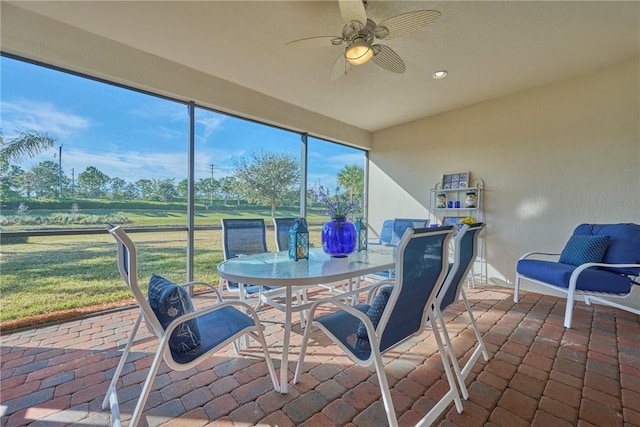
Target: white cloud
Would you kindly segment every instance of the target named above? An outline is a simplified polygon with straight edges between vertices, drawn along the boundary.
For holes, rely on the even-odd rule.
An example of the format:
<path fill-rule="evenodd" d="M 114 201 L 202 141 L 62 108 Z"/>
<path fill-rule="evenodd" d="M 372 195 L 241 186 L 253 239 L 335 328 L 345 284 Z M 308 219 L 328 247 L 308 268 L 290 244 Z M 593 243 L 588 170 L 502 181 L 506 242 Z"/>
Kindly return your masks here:
<path fill-rule="evenodd" d="M 202 125 L 204 128 L 204 140 L 208 139 L 212 133 L 221 127 L 225 120 L 225 118 L 220 116 L 214 117 L 202 117 L 197 115 L 196 119 L 196 123 Z"/>
<path fill-rule="evenodd" d="M 20 131 L 34 131 L 45 132 L 54 137 L 67 137 L 75 132 L 91 127 L 92 123 L 90 119 L 73 113 L 63 111 L 53 104 L 46 102 L 42 102 L 25 99 L 18 99 L 14 101 L 6 101 L 4 100 L 0 102 L 0 111 L 2 115 L 2 123 L 3 131 L 8 138 Z"/>

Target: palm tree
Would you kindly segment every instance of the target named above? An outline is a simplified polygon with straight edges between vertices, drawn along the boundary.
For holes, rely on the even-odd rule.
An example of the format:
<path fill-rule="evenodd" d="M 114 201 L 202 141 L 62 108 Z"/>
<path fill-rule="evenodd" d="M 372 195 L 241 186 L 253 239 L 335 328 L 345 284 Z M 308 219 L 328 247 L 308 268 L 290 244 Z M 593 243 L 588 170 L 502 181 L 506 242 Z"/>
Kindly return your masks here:
<path fill-rule="evenodd" d="M 347 165 L 338 173 L 338 182 L 340 186 L 346 190 L 352 203 L 356 199 L 362 196 L 364 188 L 364 169 L 356 165 Z"/>
<path fill-rule="evenodd" d="M 0 129 L 0 160 L 4 162 L 19 162 L 27 158 L 33 157 L 43 151 L 52 147 L 56 140 L 45 133 L 36 131 L 28 132 L 21 131 L 18 136 L 5 140 Z"/>

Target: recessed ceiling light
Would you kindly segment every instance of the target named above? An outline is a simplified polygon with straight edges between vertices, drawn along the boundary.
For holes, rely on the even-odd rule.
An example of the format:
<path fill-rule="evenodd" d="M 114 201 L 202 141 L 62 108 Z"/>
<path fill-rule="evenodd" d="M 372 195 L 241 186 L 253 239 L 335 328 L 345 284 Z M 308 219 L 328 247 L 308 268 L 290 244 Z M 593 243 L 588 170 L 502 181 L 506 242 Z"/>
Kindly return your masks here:
<path fill-rule="evenodd" d="M 433 75 L 432 75 L 434 79 L 441 79 L 446 77 L 448 73 L 446 70 L 441 70 L 434 72 Z"/>

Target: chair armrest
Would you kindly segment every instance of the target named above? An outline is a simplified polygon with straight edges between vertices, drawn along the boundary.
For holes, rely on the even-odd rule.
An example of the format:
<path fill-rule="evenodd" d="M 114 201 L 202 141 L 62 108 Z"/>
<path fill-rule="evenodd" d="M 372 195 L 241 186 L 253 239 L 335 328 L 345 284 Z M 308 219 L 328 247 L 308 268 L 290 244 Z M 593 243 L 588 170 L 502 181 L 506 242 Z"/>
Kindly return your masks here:
<path fill-rule="evenodd" d="M 169 336 L 177 326 L 184 322 L 207 314 L 211 312 L 216 311 L 228 306 L 237 306 L 247 311 L 246 314 L 250 314 L 254 319 L 257 325 L 261 325 L 259 318 L 254 309 L 249 305 L 243 302 L 235 300 L 228 301 L 217 303 L 194 311 L 189 313 L 186 313 L 175 319 L 169 324 L 165 330 L 164 335 Z"/>
<path fill-rule="evenodd" d="M 395 285 L 395 279 L 385 279 L 366 287 L 369 291 L 366 300 L 367 304 L 371 304 L 371 303 L 376 295 L 376 294 L 380 289 L 383 285 Z"/>
<path fill-rule="evenodd" d="M 386 279 L 381 281 L 365 286 L 355 289 L 351 291 L 342 292 L 334 296 L 322 298 L 316 301 L 318 303 L 330 303 L 333 301 L 345 299 L 345 298 L 363 293 L 364 292 L 370 292 L 366 299 L 369 300 L 375 291 L 381 286 L 385 284 L 395 284 L 395 281 L 392 279 Z"/>
<path fill-rule="evenodd" d="M 366 320 L 368 320 L 372 329 L 374 327 L 366 314 L 361 312 L 350 305 L 343 302 L 341 300 L 347 297 L 359 294 L 364 292 L 368 292 L 367 301 L 369 302 L 377 289 L 386 284 L 395 284 L 395 280 L 387 279 L 368 286 L 363 287 L 352 291 L 342 293 L 333 297 L 322 298 L 316 301 L 311 305 L 309 313 L 309 319 L 314 319 L 315 312 L 320 305 L 330 304 L 342 309 L 360 319 L 364 321 L 366 326 Z"/>
<path fill-rule="evenodd" d="M 208 282 L 202 281 L 190 281 L 192 282 L 187 282 L 180 285 L 180 286 L 184 288 L 188 288 L 192 287 L 196 285 L 202 285 L 209 288 L 211 290 L 215 293 L 217 297 L 219 302 L 222 302 L 223 300 L 221 295 L 214 285 Z"/>
<path fill-rule="evenodd" d="M 579 275 L 583 272 L 589 268 L 594 267 L 619 268 L 640 268 L 640 264 L 618 264 L 596 263 L 585 263 L 575 268 L 570 277 L 568 291 L 571 292 L 575 291 L 576 286 Z M 617 273 L 612 272 L 613 275 Z"/>
<path fill-rule="evenodd" d="M 531 257 L 550 256 L 558 257 L 562 254 L 558 253 L 537 252 L 529 252 L 524 254 L 518 259 L 521 260 L 527 259 Z"/>
<path fill-rule="evenodd" d="M 377 336 L 372 322 L 370 318 L 364 313 L 356 309 L 352 306 L 341 301 L 336 301 L 336 306 L 340 308 L 344 311 L 360 320 L 365 326 L 367 332 L 367 336 L 370 337 Z M 312 312 L 310 314 L 310 318 L 313 319 Z"/>

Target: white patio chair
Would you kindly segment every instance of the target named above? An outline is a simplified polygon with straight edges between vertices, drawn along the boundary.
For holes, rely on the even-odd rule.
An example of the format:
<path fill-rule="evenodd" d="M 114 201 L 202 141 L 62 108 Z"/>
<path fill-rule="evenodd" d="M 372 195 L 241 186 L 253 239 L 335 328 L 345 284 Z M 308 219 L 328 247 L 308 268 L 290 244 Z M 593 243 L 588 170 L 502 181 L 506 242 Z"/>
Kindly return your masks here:
<path fill-rule="evenodd" d="M 266 240 L 266 229 L 264 219 L 260 218 L 250 219 L 235 219 L 221 218 L 222 232 L 222 242 L 224 259 L 227 260 L 235 257 L 269 252 L 268 251 Z M 262 292 L 277 289 L 276 287 L 261 286 L 225 281 L 227 290 L 231 292 L 238 293 L 241 301 L 245 301 L 249 298 L 254 297 L 258 298 L 255 308 L 257 309 L 262 302 L 260 296 Z M 221 278 L 220 285 L 224 282 Z"/>
<path fill-rule="evenodd" d="M 434 304 L 435 319 L 440 319 L 443 334 L 446 346 L 463 398 L 468 399 L 469 395 L 465 383 L 466 378 L 481 354 L 487 362 L 489 357 L 466 295 L 463 284 L 473 266 L 477 253 L 478 237 L 485 225 L 480 223 L 469 225 L 463 225 L 454 238 L 454 261 L 450 266 L 447 276 L 436 297 Z M 467 361 L 462 369 L 456 356 L 442 313 L 459 299 L 462 294 L 463 301 L 477 340 L 477 345 L 474 351 Z"/>
<path fill-rule="evenodd" d="M 273 364 L 269 354 L 258 316 L 251 307 L 241 301 L 231 301 L 223 302 L 220 295 L 213 285 L 203 282 L 192 282 L 178 286 L 157 276 L 153 278 L 158 287 L 151 290 L 157 295 L 162 295 L 154 309 L 140 289 L 137 276 L 137 254 L 135 245 L 120 226 L 109 226 L 108 230 L 118 244 L 118 265 L 121 276 L 135 298 L 140 311 L 121 356 L 102 404 L 103 409 L 110 405 L 112 426 L 121 426 L 121 420 L 117 392 L 117 384 L 128 357 L 143 318 L 150 333 L 158 339 L 158 346 L 128 426 L 136 426 L 140 419 L 152 385 L 163 360 L 174 371 L 184 371 L 190 369 L 205 360 L 242 336 L 250 336 L 260 343 L 275 391 L 280 390 Z M 216 295 L 219 302 L 204 308 L 194 310 L 187 290 L 196 284 L 208 286 Z M 162 287 L 164 291 L 155 293 Z"/>
<path fill-rule="evenodd" d="M 344 351 L 352 361 L 363 367 L 374 366 L 376 372 L 389 425 L 393 427 L 398 425 L 382 359 L 383 354 L 411 337 L 424 333 L 427 316 L 434 319 L 433 303 L 447 273 L 448 259 L 448 243 L 454 231 L 452 227 L 408 229 L 398 246 L 396 265 L 396 278 L 358 289 L 354 293 L 381 289 L 372 304 L 359 304 L 352 306 L 333 298 L 316 301 L 311 308 L 312 326 L 316 326 Z M 462 402 L 435 322 L 431 322 L 435 330 L 434 335 L 450 388 L 417 425 L 424 426 L 432 424 L 453 401 L 458 412 L 462 412 Z M 309 325 L 305 331 L 293 383 L 299 381 L 312 329 Z M 332 306 L 339 311 L 315 319 L 314 314 L 320 306 Z M 394 286 L 385 287 L 386 283 Z"/>

